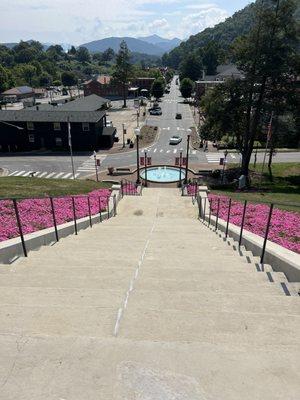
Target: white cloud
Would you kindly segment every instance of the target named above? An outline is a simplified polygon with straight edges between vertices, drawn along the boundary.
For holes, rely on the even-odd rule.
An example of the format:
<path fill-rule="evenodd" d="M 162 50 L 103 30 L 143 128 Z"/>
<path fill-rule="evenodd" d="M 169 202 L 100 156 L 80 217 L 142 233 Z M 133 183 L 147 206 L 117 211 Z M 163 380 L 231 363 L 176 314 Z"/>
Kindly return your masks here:
<path fill-rule="evenodd" d="M 149 25 L 149 29 L 154 29 L 152 30 L 161 29 L 165 29 L 169 27 L 169 25 L 168 21 L 164 18 L 160 19 L 157 19 L 150 23 Z"/>

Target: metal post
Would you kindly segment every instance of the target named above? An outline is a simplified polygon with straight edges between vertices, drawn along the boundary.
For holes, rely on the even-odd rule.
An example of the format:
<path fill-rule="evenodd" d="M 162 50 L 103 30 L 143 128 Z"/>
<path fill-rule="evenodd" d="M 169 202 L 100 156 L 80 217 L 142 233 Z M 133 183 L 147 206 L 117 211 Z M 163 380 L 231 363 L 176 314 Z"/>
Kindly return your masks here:
<path fill-rule="evenodd" d="M 91 211 L 90 198 L 91 197 L 87 196 L 88 209 L 89 213 L 89 218 L 90 226 L 92 229 L 92 224 Z"/>
<path fill-rule="evenodd" d="M 181 187 L 182 185 L 181 179 L 182 175 L 182 151 L 180 151 L 179 164 L 179 169 L 180 167 L 179 174 L 179 185 L 177 186 Z"/>
<path fill-rule="evenodd" d="M 114 212 L 114 218 L 117 214 L 117 207 L 116 198 L 116 194 L 114 194 L 113 198 Z"/>
<path fill-rule="evenodd" d="M 268 220 L 265 234 L 263 246 L 260 261 L 260 263 L 263 264 L 265 252 L 266 246 L 267 243 L 270 226 L 274 204 L 271 204 L 270 207 L 268 218 Z"/>
<path fill-rule="evenodd" d="M 140 171 L 139 156 L 139 135 L 136 136 L 137 140 L 137 178 L 136 183 L 139 185 L 141 183 L 140 180 Z"/>
<path fill-rule="evenodd" d="M 96 181 L 99 182 L 98 169 L 97 162 L 97 158 L 96 153 L 94 150 L 94 155 L 95 167 L 96 177 Z"/>
<path fill-rule="evenodd" d="M 228 235 L 229 222 L 230 218 L 231 204 L 232 200 L 230 197 L 229 202 L 228 209 L 227 222 L 225 236 L 226 239 Z"/>
<path fill-rule="evenodd" d="M 147 153 L 146 149 L 144 153 L 145 161 L 145 187 L 147 187 Z"/>
<path fill-rule="evenodd" d="M 111 218 L 110 217 L 110 212 L 109 207 L 110 197 L 107 197 L 108 201 L 107 202 L 107 211 L 108 215 L 107 219 Z"/>
<path fill-rule="evenodd" d="M 199 204 L 199 220 L 202 216 L 202 199 L 199 195 L 200 202 L 199 200 L 198 206 Z"/>
<path fill-rule="evenodd" d="M 74 224 L 74 230 L 76 236 L 78 234 L 77 227 L 76 213 L 75 204 L 75 200 L 73 196 L 72 197 L 73 214 Z"/>
<path fill-rule="evenodd" d="M 58 232 L 57 228 L 57 224 L 55 214 L 55 210 L 54 206 L 53 199 L 54 198 L 50 197 L 50 202 L 52 214 L 53 221 L 55 233 L 57 243 L 59 240 Z"/>
<path fill-rule="evenodd" d="M 187 184 L 188 180 L 188 166 L 189 150 L 190 134 L 188 134 L 187 137 L 187 145 L 186 160 L 185 177 L 184 183 Z"/>
<path fill-rule="evenodd" d="M 204 199 L 204 206 L 203 219 L 203 223 L 205 221 L 205 217 L 206 207 L 206 196 Z"/>
<path fill-rule="evenodd" d="M 221 198 L 218 198 L 217 211 L 216 221 L 215 226 L 215 230 L 217 230 L 218 226 L 219 211 L 220 199 Z"/>
<path fill-rule="evenodd" d="M 68 141 L 70 153 L 71 160 L 72 172 L 73 178 L 75 181 L 75 170 L 73 156 L 72 143 L 71 126 L 70 121 L 68 116 L 67 124 L 68 128 Z"/>
<path fill-rule="evenodd" d="M 122 123 L 123 137 L 123 143 L 122 147 L 125 148 L 125 125 L 126 124 Z"/>
<path fill-rule="evenodd" d="M 102 222 L 102 218 L 101 203 L 101 198 L 99 195 L 98 199 L 99 207 L 99 216 L 100 224 Z"/>
<path fill-rule="evenodd" d="M 211 219 L 211 215 L 212 205 L 213 200 L 212 199 L 209 205 L 210 205 L 209 217 L 208 226 L 210 226 Z"/>
<path fill-rule="evenodd" d="M 242 218 L 240 233 L 239 242 L 239 248 L 241 245 L 242 241 L 242 237 L 244 224 L 245 216 L 246 212 L 247 200 L 244 201 L 244 206 Z"/>
<path fill-rule="evenodd" d="M 17 223 L 20 236 L 22 245 L 23 253 L 26 258 L 28 256 L 26 247 L 23 233 L 22 229 L 21 222 L 20 218 L 17 204 L 17 200 L 15 199 L 13 199 L 13 203 L 15 212 L 16 218 Z"/>

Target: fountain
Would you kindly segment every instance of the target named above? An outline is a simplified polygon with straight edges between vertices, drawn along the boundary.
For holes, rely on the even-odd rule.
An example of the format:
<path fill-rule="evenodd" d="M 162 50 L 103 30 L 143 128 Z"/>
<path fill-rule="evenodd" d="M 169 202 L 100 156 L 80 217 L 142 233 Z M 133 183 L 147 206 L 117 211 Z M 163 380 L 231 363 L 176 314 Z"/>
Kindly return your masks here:
<path fill-rule="evenodd" d="M 163 183 L 167 183 L 178 182 L 180 178 L 180 168 L 178 167 L 166 166 L 159 166 L 157 167 L 147 167 L 147 180 L 151 182 Z M 182 167 L 181 170 L 181 179 L 182 181 L 185 177 L 185 171 Z M 145 169 L 143 169 L 140 175 L 142 179 L 145 179 Z"/>

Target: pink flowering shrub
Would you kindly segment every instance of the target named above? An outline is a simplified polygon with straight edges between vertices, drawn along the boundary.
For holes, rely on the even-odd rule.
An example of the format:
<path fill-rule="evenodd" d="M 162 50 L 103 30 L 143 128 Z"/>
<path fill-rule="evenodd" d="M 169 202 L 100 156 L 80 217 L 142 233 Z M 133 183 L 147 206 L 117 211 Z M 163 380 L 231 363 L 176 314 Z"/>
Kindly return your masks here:
<path fill-rule="evenodd" d="M 137 194 L 137 187 L 134 183 L 128 182 L 124 183 L 122 183 L 122 191 L 124 195 L 132 195 Z"/>
<path fill-rule="evenodd" d="M 198 185 L 188 184 L 187 187 L 187 194 L 190 196 L 195 196 L 197 194 L 198 190 Z"/>
<path fill-rule="evenodd" d="M 50 198 L 40 198 L 38 199 L 27 199 L 18 201 L 18 207 L 23 233 L 26 234 L 30 233 L 53 226 L 53 221 Z M 13 203 L 11 200 L 0 200 L 0 241 L 6 240 L 15 237 L 19 235 Z M 71 195 L 59 198 L 54 198 L 53 200 L 57 225 L 73 220 L 73 208 Z M 91 213 L 93 215 L 99 213 L 99 210 L 103 211 L 106 210 L 110 193 L 109 189 L 99 189 L 89 193 Z M 88 201 L 86 196 L 74 195 L 76 215 L 78 219 L 89 215 Z"/>
<path fill-rule="evenodd" d="M 275 208 L 273 210 L 271 222 L 268 239 L 284 247 L 297 253 L 300 253 L 300 213 L 287 211 Z M 269 206 L 265 204 L 261 204 L 247 203 L 245 218 L 244 229 L 256 234 L 264 237 L 269 213 Z M 211 206 L 212 214 L 216 216 L 218 198 L 220 199 L 219 218 L 223 219 L 227 221 L 229 198 L 225 196 L 218 196 L 211 194 L 209 196 Z M 237 201 L 231 201 L 230 223 L 241 226 L 244 203 Z"/>

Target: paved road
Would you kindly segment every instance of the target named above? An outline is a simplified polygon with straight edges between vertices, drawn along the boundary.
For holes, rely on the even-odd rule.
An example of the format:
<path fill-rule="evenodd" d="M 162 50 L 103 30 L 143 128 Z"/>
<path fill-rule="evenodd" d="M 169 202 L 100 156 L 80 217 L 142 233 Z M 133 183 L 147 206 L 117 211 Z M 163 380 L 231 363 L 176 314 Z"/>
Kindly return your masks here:
<path fill-rule="evenodd" d="M 145 122 L 147 124 L 159 127 L 159 137 L 157 142 L 153 145 L 147 148 L 148 154 L 152 159 L 152 164 L 173 164 L 175 157 L 179 155 L 180 150 L 186 153 L 187 129 L 194 125 L 194 120 L 189 105 L 183 103 L 183 99 L 180 95 L 179 89 L 175 82 L 176 76 L 171 85 L 171 89 L 169 94 L 165 94 L 161 102 L 162 116 L 148 116 Z M 71 164 L 69 155 L 66 153 L 58 155 L 56 154 L 46 153 L 42 155 L 36 155 L 0 156 L 0 166 L 8 169 L 10 174 L 14 176 L 28 176 L 31 171 L 37 171 L 37 177 L 60 178 L 71 178 L 72 174 Z M 136 151 L 134 150 L 127 153 L 110 155 L 104 151 L 100 151 L 98 156 L 101 160 L 101 170 L 106 169 L 110 165 L 117 167 L 126 166 L 132 166 L 136 165 Z M 93 156 L 89 153 L 82 153 L 74 156 L 74 161 L 76 173 L 76 177 L 82 177 L 93 174 L 95 170 Z M 219 162 L 220 157 L 224 156 L 223 151 L 211 153 L 213 152 L 204 153 L 203 150 L 196 150 L 190 149 L 190 164 L 205 163 L 211 164 Z M 278 153 L 274 158 L 274 162 L 300 162 L 300 153 L 294 152 L 288 153 Z M 182 142 L 175 146 L 169 144 L 169 138 L 175 134 L 182 136 Z M 239 154 L 228 154 L 228 161 L 231 162 L 239 163 L 240 159 Z M 263 153 L 258 153 L 257 162 L 263 162 Z M 182 113 L 182 120 L 174 119 L 177 112 Z M 141 149 L 142 156 L 144 149 Z"/>

